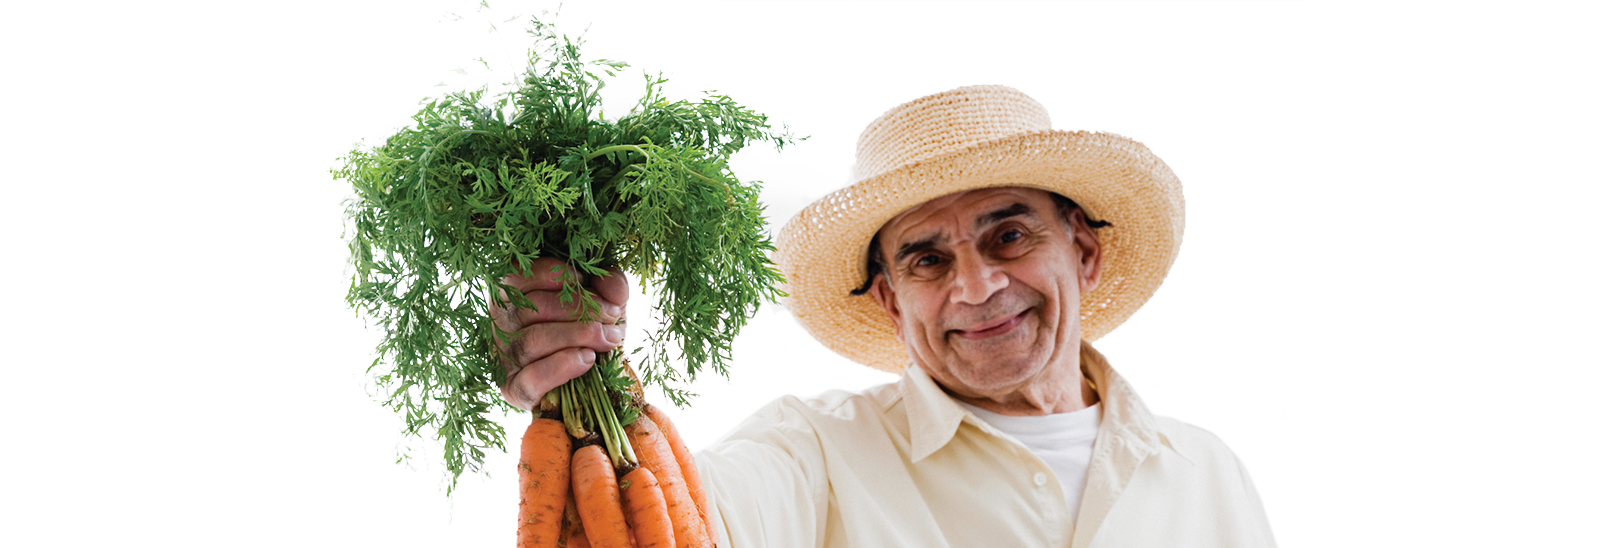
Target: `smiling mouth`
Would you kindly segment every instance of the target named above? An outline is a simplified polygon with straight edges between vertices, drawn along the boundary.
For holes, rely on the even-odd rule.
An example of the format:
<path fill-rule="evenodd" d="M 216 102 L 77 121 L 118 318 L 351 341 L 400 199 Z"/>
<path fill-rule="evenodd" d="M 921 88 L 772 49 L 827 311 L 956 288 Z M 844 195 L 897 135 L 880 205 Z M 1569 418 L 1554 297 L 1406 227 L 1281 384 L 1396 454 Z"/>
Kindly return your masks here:
<path fill-rule="evenodd" d="M 1028 310 L 1024 310 L 1014 316 L 975 326 L 968 330 L 951 330 L 948 334 L 971 340 L 980 340 L 1000 336 L 1010 332 L 1020 324 Z"/>

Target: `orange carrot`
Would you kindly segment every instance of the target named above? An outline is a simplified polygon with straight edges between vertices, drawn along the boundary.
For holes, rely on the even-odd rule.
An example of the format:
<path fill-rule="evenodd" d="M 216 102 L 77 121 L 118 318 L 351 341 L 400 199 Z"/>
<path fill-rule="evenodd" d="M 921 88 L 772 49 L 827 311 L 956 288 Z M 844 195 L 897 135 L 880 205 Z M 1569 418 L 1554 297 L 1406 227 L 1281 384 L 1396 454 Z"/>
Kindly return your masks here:
<path fill-rule="evenodd" d="M 638 548 L 675 548 L 672 524 L 667 509 L 666 502 L 658 481 L 648 468 L 638 467 L 624 476 L 621 482 L 623 505 L 629 526 L 634 533 Z"/>
<path fill-rule="evenodd" d="M 562 422 L 546 418 L 538 418 L 528 427 L 522 439 L 520 461 L 518 466 L 520 491 L 519 518 L 517 530 L 517 548 L 555 548 L 558 543 L 562 516 L 570 483 L 570 443 Z"/>
<path fill-rule="evenodd" d="M 566 503 L 566 510 L 563 517 L 562 541 L 565 548 L 590 548 L 589 544 L 584 531 L 574 498 L 568 497 Z"/>
<path fill-rule="evenodd" d="M 674 537 L 678 548 L 710 548 L 711 542 L 707 533 L 708 529 L 687 489 L 681 470 L 667 440 L 647 415 L 642 414 L 625 428 L 640 466 L 651 470 L 660 483 L 673 526 Z"/>
<path fill-rule="evenodd" d="M 600 445 L 589 445 L 579 449 L 572 457 L 572 488 L 587 540 L 594 548 L 633 548 L 633 540 L 626 523 L 621 506 L 620 494 L 611 461 Z"/>
<path fill-rule="evenodd" d="M 693 455 L 679 435 L 674 425 L 663 410 L 653 405 L 645 404 L 644 413 L 652 420 L 668 441 L 675 459 L 678 463 L 691 498 L 695 502 L 698 514 L 709 529 L 707 499 Z"/>

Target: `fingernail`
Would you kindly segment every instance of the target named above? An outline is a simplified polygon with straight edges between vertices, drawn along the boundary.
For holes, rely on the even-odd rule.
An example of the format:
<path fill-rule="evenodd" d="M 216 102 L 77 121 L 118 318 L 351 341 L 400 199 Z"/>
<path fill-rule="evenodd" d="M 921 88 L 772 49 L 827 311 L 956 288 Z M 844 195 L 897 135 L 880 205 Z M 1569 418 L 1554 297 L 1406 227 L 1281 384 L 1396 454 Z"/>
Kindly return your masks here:
<path fill-rule="evenodd" d="M 612 304 L 605 304 L 601 306 L 603 314 L 615 318 L 620 318 L 622 310 L 620 306 Z"/>
<path fill-rule="evenodd" d="M 622 343 L 625 331 L 624 326 L 618 325 L 606 325 L 604 328 L 604 335 L 608 342 L 613 343 Z"/>
<path fill-rule="evenodd" d="M 591 349 L 583 348 L 580 352 L 580 359 L 587 365 L 592 365 L 596 358 L 596 353 Z"/>

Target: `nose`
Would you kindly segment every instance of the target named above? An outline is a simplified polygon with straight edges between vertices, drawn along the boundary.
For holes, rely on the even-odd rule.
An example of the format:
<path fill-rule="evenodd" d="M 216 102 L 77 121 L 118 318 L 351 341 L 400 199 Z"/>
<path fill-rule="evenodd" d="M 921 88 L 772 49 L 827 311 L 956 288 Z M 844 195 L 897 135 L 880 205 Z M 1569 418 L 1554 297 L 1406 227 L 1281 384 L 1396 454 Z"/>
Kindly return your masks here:
<path fill-rule="evenodd" d="M 951 298 L 952 303 L 977 305 L 986 302 L 992 295 L 1008 286 L 1009 278 L 1000 267 L 976 256 L 958 257 L 956 261 Z"/>

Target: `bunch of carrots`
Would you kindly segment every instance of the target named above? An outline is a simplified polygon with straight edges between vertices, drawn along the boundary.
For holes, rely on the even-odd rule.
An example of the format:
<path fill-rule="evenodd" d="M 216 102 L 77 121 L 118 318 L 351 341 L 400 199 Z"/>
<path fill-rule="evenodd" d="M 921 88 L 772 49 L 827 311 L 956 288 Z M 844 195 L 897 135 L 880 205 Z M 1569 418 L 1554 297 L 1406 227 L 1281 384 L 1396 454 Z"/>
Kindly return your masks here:
<path fill-rule="evenodd" d="M 708 548 L 714 546 L 707 514 L 707 500 L 691 453 L 666 415 L 644 401 L 637 382 L 622 396 L 586 374 L 549 393 L 540 404 L 540 416 L 528 427 L 522 439 L 519 473 L 520 499 L 517 548 L 567 547 L 572 548 Z M 616 368 L 621 353 L 614 351 L 601 356 L 594 370 Z M 620 366 L 633 376 L 625 362 Z M 624 417 L 615 416 L 619 407 Z"/>
<path fill-rule="evenodd" d="M 657 291 L 662 322 L 635 374 L 617 350 L 602 354 L 588 371 L 545 395 L 521 445 L 519 547 L 710 547 L 706 500 L 691 456 L 664 415 L 645 403 L 639 383 L 649 384 L 680 406 L 689 396 L 676 384 L 691 381 L 704 366 L 726 376 L 733 338 L 763 302 L 776 301 L 784 278 L 766 254 L 773 250 L 757 182 L 737 179 L 726 161 L 748 144 L 764 141 L 781 148 L 796 137 L 771 129 L 765 117 L 713 92 L 696 101 L 666 100 L 661 75 L 645 75 L 645 93 L 627 114 L 607 119 L 599 91 L 625 62 L 581 59 L 578 40 L 559 35 L 550 24 L 533 18 L 528 32 L 537 44 L 514 88 L 487 100 L 482 89 L 427 100 L 408 126 L 375 147 L 354 149 L 334 175 L 351 183 L 357 195 L 349 204 L 353 276 L 347 301 L 386 329 L 371 370 L 388 406 L 405 418 L 407 434 L 435 433 L 442 443 L 450 488 L 465 470 L 479 470 L 487 450 L 503 448 L 504 430 L 490 415 L 508 407 L 493 390 L 506 380 L 496 348 L 514 334 L 499 330 L 488 314 L 493 306 L 535 310 L 535 304 L 502 280 L 513 273 L 531 277 L 530 261 L 546 256 L 566 262 L 560 298 L 587 321 L 598 317 L 599 305 L 582 287 L 582 279 L 621 269 Z"/>

